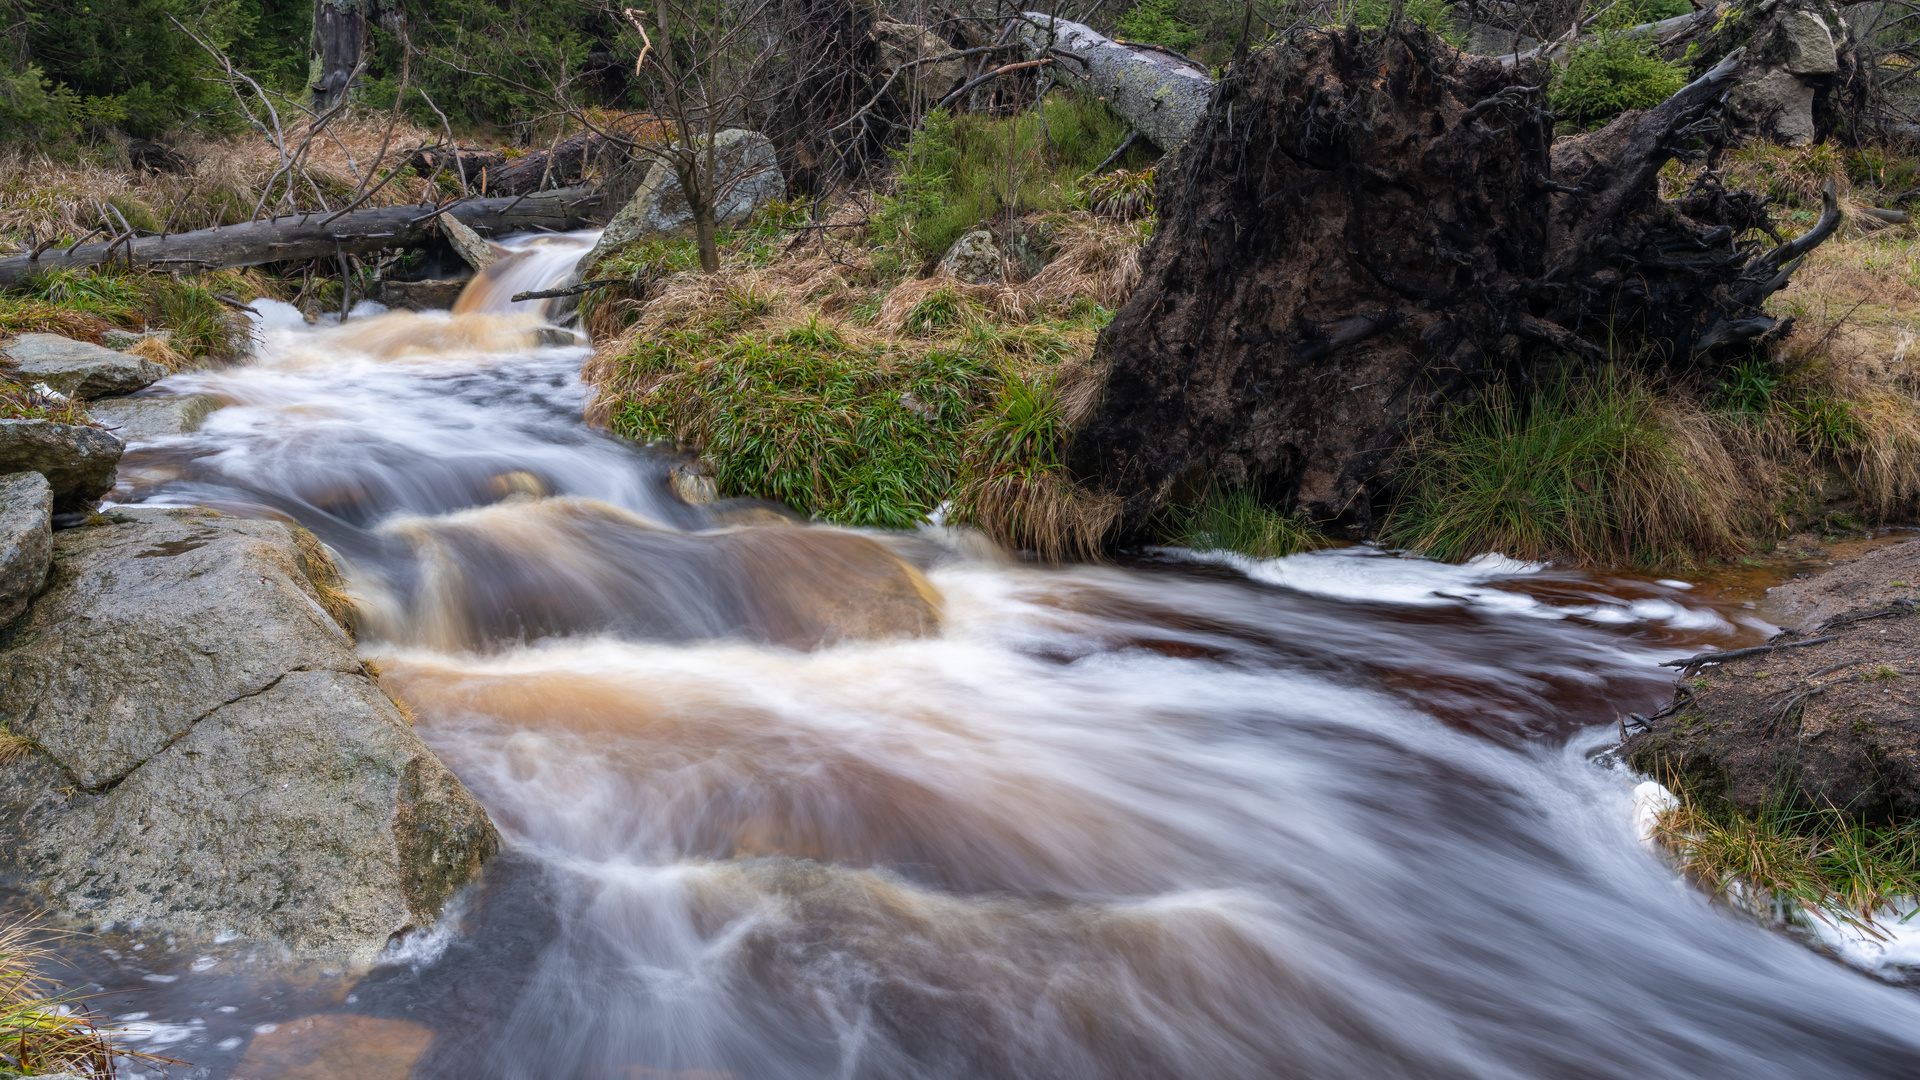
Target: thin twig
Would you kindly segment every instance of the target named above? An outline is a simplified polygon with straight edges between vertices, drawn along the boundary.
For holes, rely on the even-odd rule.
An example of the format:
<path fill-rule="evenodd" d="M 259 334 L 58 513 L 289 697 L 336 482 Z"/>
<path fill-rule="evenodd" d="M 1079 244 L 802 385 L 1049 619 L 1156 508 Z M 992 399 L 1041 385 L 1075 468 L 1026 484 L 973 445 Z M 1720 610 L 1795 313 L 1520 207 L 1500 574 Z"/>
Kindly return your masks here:
<path fill-rule="evenodd" d="M 1836 636 L 1830 635 L 1797 642 L 1775 645 L 1767 645 L 1723 652 L 1704 653 L 1681 660 L 1664 662 L 1658 666 L 1679 668 L 1683 671 L 1708 663 L 1724 663 L 1731 660 L 1771 653 L 1779 650 L 1817 645 L 1836 640 Z"/>

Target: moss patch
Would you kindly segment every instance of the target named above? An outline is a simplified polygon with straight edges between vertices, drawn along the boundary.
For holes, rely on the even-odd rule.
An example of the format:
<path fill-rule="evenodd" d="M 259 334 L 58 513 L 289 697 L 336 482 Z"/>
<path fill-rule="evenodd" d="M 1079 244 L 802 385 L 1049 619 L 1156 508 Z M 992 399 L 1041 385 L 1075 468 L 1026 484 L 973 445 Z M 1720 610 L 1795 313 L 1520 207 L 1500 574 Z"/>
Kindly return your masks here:
<path fill-rule="evenodd" d="M 277 292 L 276 284 L 257 272 L 232 270 L 188 278 L 159 273 L 117 270 L 81 271 L 62 269 L 27 280 L 0 292 L 0 333 L 46 332 L 97 343 L 109 329 L 165 329 L 172 333 L 171 349 L 187 363 L 230 360 L 243 353 L 248 332 L 246 321 L 219 298 L 223 295 L 240 303 Z"/>

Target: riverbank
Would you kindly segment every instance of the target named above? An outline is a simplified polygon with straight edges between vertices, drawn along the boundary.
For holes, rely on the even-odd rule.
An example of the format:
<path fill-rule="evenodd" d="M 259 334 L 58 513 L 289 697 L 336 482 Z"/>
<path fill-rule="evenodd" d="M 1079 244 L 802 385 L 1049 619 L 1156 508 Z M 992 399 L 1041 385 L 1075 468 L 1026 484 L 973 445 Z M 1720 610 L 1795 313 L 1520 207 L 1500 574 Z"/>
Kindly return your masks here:
<path fill-rule="evenodd" d="M 1770 589 L 1759 609 L 1784 628 L 1762 646 L 1699 654 L 1675 663 L 1680 679 L 1673 701 L 1649 717 L 1634 717 L 1634 729 L 1619 753 L 1633 768 L 1664 783 L 1679 799 L 1661 813 L 1655 834 L 1687 874 L 1712 893 L 1771 919 L 1853 921 L 1868 928 L 1920 895 L 1920 668 L 1920 596 L 1920 541 L 1906 539 L 1876 547 Z"/>

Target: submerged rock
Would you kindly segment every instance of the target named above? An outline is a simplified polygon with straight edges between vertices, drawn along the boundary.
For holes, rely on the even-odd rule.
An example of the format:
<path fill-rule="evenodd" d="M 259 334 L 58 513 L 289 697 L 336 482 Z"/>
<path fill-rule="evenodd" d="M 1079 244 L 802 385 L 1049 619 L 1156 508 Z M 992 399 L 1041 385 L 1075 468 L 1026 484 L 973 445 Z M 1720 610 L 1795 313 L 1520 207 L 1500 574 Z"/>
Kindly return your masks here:
<path fill-rule="evenodd" d="M 785 194 L 785 180 L 779 169 L 774 146 L 764 134 L 740 129 L 728 129 L 715 136 L 715 154 L 718 172 L 717 187 L 722 194 L 715 208 L 716 225 L 726 227 L 745 223 L 757 209 Z M 593 249 L 579 262 L 581 267 L 591 267 L 641 241 L 656 236 L 690 233 L 696 223 L 675 171 L 663 162 L 655 162 L 627 205 L 609 223 Z"/>
<path fill-rule="evenodd" d="M 36 420 L 0 420 L 0 474 L 24 471 L 38 472 L 46 478 L 56 503 L 68 505 L 101 497 L 113 487 L 117 464 L 125 448 L 121 440 L 102 428 L 67 424 Z"/>
<path fill-rule="evenodd" d="M 418 571 L 395 576 L 412 587 L 383 596 L 379 582 L 360 580 L 368 623 L 383 640 L 453 651 L 486 649 L 551 636 L 607 633 L 632 640 L 693 641 L 733 637 L 807 650 L 845 640 L 874 640 L 939 632 L 939 594 L 916 569 L 867 535 L 825 527 L 789 527 L 774 520 L 739 530 L 688 532 L 667 528 L 605 503 L 577 497 L 517 498 L 442 518 L 397 522 L 387 530 L 414 549 Z"/>
<path fill-rule="evenodd" d="M 939 632 L 941 596 L 919 571 L 877 542 L 854 533 L 829 528 L 768 526 L 742 529 L 715 538 L 739 577 L 755 586 L 746 593 L 752 630 L 765 640 L 804 649 L 841 641 L 918 637 Z"/>
<path fill-rule="evenodd" d="M 44 477 L 34 472 L 20 472 L 0 476 L 0 628 L 20 615 L 45 584 L 50 561 L 52 493 Z"/>
<path fill-rule="evenodd" d="M 179 396 L 133 397 L 102 400 L 91 403 L 87 410 L 92 419 L 113 431 L 124 443 L 145 442 L 188 434 L 198 430 L 208 415 L 225 403 L 217 397 L 205 393 Z"/>
<path fill-rule="evenodd" d="M 0 768 L 0 868 L 58 912 L 93 923 L 141 922 L 149 928 L 205 936 L 227 933 L 277 943 L 293 954 L 367 962 L 397 933 L 435 922 L 450 894 L 475 875 L 499 841 L 484 811 L 429 750 L 358 660 L 347 635 L 322 609 L 290 529 L 280 523 L 232 519 L 205 509 L 131 509 L 115 515 L 121 523 L 55 534 L 51 586 L 0 645 L 0 718 L 37 751 Z"/>
<path fill-rule="evenodd" d="M 413 281 L 383 281 L 379 287 L 378 300 L 390 308 L 418 311 L 429 310 L 451 310 L 471 279 L 454 278 Z"/>
<path fill-rule="evenodd" d="M 169 374 L 168 368 L 144 358 L 51 334 L 22 334 L 3 349 L 17 363 L 16 375 L 26 382 L 43 382 L 64 395 L 84 399 L 126 394 L 142 389 Z"/>

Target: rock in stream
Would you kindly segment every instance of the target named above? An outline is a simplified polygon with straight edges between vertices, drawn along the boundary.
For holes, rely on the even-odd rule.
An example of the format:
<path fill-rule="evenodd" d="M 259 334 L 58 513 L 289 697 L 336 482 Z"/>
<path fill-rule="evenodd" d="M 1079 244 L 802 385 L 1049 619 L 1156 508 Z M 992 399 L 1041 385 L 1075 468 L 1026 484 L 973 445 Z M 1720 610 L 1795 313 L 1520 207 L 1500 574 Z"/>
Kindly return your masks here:
<path fill-rule="evenodd" d="M 27 615 L 0 635 L 0 723 L 34 744 L 34 752 L 0 766 L 0 871 L 57 911 L 82 922 L 126 924 L 205 937 L 225 934 L 276 943 L 292 955 L 368 962 L 397 933 L 434 923 L 447 900 L 495 851 L 499 840 L 485 812 L 429 750 L 359 660 L 345 631 L 323 611 L 290 528 L 277 522 L 239 520 L 199 508 L 116 510 L 113 524 L 55 532 L 50 584 Z"/>

